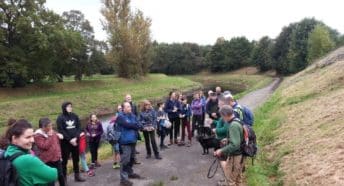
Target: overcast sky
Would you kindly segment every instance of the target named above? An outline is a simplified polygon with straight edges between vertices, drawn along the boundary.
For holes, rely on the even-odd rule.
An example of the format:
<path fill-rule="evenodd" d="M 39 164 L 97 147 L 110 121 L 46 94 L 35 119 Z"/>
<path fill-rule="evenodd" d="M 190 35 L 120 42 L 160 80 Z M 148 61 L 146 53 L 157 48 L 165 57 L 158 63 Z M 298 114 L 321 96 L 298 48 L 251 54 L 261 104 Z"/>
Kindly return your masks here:
<path fill-rule="evenodd" d="M 237 36 L 245 36 L 250 40 L 257 40 L 263 36 L 267 35 L 274 38 L 279 34 L 282 28 L 292 22 L 300 21 L 303 17 L 313 17 L 324 22 L 331 27 L 337 29 L 340 33 L 344 33 L 343 9 L 344 5 L 344 0 L 272 0 L 132 0 L 131 8 L 143 10 L 144 14 L 152 19 L 152 38 L 160 42 L 193 42 L 201 44 L 213 44 L 219 36 L 228 39 Z M 106 39 L 106 33 L 102 30 L 102 26 L 100 20 L 103 18 L 100 12 L 102 5 L 100 0 L 47 0 L 46 7 L 60 14 L 64 11 L 75 9 L 83 12 L 94 28 L 96 38 L 102 40 Z"/>

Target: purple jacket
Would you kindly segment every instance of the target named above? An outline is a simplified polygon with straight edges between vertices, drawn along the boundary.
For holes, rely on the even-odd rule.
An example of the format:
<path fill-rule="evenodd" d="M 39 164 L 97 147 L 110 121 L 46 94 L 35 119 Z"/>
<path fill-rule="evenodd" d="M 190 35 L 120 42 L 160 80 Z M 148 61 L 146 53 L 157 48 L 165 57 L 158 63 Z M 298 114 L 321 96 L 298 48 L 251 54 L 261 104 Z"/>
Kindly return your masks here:
<path fill-rule="evenodd" d="M 198 116 L 203 114 L 202 109 L 203 105 L 201 99 L 194 99 L 191 104 L 191 107 L 193 115 L 198 115 Z"/>
<path fill-rule="evenodd" d="M 88 133 L 89 135 L 89 141 L 91 142 L 95 142 L 100 140 L 103 133 L 103 128 L 101 122 L 97 122 L 97 123 L 98 124 L 94 125 L 90 123 L 89 122 L 86 128 L 87 135 Z M 92 138 L 92 134 L 95 134 L 94 138 L 93 136 Z"/>

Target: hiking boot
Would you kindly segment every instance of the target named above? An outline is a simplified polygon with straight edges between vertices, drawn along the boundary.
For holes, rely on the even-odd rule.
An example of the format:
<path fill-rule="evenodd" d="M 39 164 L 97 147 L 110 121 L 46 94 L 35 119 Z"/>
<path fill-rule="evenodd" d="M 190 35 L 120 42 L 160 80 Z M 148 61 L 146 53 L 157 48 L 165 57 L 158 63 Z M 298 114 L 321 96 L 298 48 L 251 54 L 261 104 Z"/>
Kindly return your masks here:
<path fill-rule="evenodd" d="M 85 179 L 81 177 L 79 173 L 75 173 L 74 176 L 76 182 L 85 182 L 86 180 Z"/>
<path fill-rule="evenodd" d="M 151 157 L 151 155 L 147 155 L 146 158 L 146 159 L 150 159 Z"/>
<path fill-rule="evenodd" d="M 88 171 L 87 172 L 87 176 L 91 177 L 95 176 L 95 172 L 91 169 Z"/>
<path fill-rule="evenodd" d="M 143 177 L 142 177 L 138 174 L 134 173 L 128 176 L 128 177 L 132 179 L 143 179 Z"/>
<path fill-rule="evenodd" d="M 127 180 L 121 180 L 120 183 L 121 186 L 132 186 L 133 184 L 131 181 Z"/>

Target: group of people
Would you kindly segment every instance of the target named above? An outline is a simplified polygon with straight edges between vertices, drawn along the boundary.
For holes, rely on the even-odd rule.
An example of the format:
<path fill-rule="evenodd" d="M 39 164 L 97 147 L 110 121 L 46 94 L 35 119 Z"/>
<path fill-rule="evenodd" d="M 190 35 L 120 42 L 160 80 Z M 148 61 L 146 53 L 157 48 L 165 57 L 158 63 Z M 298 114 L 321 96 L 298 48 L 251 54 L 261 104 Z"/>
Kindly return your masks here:
<path fill-rule="evenodd" d="M 240 107 L 229 92 L 222 93 L 221 88 L 217 86 L 215 92 L 209 90 L 207 99 L 201 91 L 195 92 L 189 105 L 187 96 L 175 91 L 170 92 L 168 99 L 164 102 L 158 102 L 155 110 L 149 100 L 143 100 L 139 112 L 130 95 L 125 95 L 125 101 L 117 107 L 117 111 L 105 131 L 97 118 L 96 114 L 91 114 L 86 127 L 82 129 L 79 118 L 73 111 L 72 102 L 66 102 L 62 103 L 62 112 L 56 120 L 56 127 L 49 118 L 40 118 L 39 127 L 35 132 L 30 122 L 24 119 L 17 120 L 9 119 L 7 132 L 1 139 L 0 146 L 5 157 L 16 157 L 12 162 L 18 173 L 20 185 L 54 185 L 57 180 L 61 186 L 66 185 L 67 165 L 70 156 L 73 163 L 74 180 L 78 182 L 86 181 L 80 176 L 79 161 L 81 161 L 82 171 L 86 172 L 88 176 L 94 176 L 96 168 L 101 166 L 98 160 L 98 150 L 102 135 L 106 131 L 107 139 L 113 147 L 114 157 L 113 168 L 120 169 L 120 184 L 125 186 L 134 184 L 128 179 L 143 178 L 133 171 L 133 165 L 139 163 L 136 158 L 136 145 L 142 131 L 145 143 L 147 160 L 152 157 L 152 152 L 156 160 L 162 160 L 156 141 L 156 133 L 160 138 L 160 150 L 168 149 L 171 144 L 190 147 L 196 130 L 199 134 L 199 128 L 204 126 L 206 115 L 213 120 L 212 124 L 213 130 L 219 140 L 224 144 L 222 148 L 214 152 L 215 156 L 222 157 L 221 165 L 225 172 L 226 182 L 235 183 L 239 180 L 244 159 L 240 155 L 240 143 L 243 135 L 241 125 L 233 118 L 240 118 Z M 91 155 L 91 164 L 87 165 L 86 154 L 87 144 Z M 165 146 L 165 138 L 169 134 L 169 143 Z M 177 140 L 181 133 L 181 139 Z M 187 136 L 187 142 L 184 141 Z"/>

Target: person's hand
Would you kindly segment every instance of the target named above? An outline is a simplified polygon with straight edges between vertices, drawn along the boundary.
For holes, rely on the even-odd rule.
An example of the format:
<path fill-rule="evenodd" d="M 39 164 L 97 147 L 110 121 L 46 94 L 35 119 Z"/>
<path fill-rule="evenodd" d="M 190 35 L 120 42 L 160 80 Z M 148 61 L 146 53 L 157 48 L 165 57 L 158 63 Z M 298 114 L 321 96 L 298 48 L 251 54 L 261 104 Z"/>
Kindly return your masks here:
<path fill-rule="evenodd" d="M 83 133 L 82 131 L 80 134 L 80 137 L 85 135 L 84 131 Z"/>
<path fill-rule="evenodd" d="M 216 113 L 212 113 L 211 116 L 215 118 L 217 118 L 217 114 Z"/>
<path fill-rule="evenodd" d="M 93 137 L 94 137 L 97 135 L 95 134 L 90 135 Z"/>
<path fill-rule="evenodd" d="M 56 133 L 56 134 L 61 141 L 63 138 L 64 138 L 62 134 L 58 133 Z"/>
<path fill-rule="evenodd" d="M 70 140 L 70 142 L 73 146 L 77 146 L 77 138 L 74 138 Z"/>
<path fill-rule="evenodd" d="M 215 135 L 216 131 L 216 128 L 212 129 L 212 131 Z"/>
<path fill-rule="evenodd" d="M 220 157 L 222 154 L 221 149 L 217 149 L 219 150 L 214 151 L 214 156 L 216 157 Z"/>

